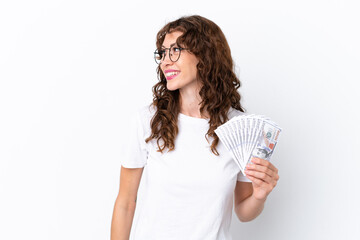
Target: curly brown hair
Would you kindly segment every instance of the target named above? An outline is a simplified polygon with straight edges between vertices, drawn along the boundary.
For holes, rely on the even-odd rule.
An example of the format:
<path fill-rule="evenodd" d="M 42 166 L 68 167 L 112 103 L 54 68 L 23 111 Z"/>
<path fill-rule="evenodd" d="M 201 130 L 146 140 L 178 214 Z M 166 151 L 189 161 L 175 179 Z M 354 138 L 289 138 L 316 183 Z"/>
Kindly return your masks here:
<path fill-rule="evenodd" d="M 229 120 L 227 114 L 231 107 L 245 113 L 245 111 L 240 103 L 241 97 L 237 90 L 241 85 L 240 81 L 234 73 L 234 66 L 229 46 L 225 37 L 222 31 L 215 23 L 210 20 L 198 15 L 184 16 L 174 21 L 168 23 L 157 33 L 156 44 L 157 49 L 160 50 L 166 34 L 176 31 L 184 33 L 176 39 L 176 43 L 180 46 L 184 46 L 199 59 L 197 66 L 197 80 L 201 81 L 202 87 L 199 92 L 202 100 L 200 103 L 200 115 L 206 110 L 210 116 L 208 132 L 204 135 L 209 144 L 208 136 L 213 137 L 213 141 L 211 145 L 211 151 L 216 155 L 220 155 L 216 149 L 219 139 L 214 130 L 219 126 Z M 171 151 L 175 149 L 174 141 L 178 133 L 177 119 L 180 111 L 179 94 L 179 90 L 169 91 L 166 86 L 167 82 L 165 76 L 159 65 L 157 68 L 157 75 L 159 82 L 154 85 L 152 89 L 153 93 L 153 101 L 150 106 L 153 105 L 156 110 L 151 121 L 151 134 L 145 141 L 147 142 L 153 139 L 157 139 L 158 151 L 162 153 L 166 147 Z M 159 142 L 161 138 L 164 144 L 160 147 Z"/>

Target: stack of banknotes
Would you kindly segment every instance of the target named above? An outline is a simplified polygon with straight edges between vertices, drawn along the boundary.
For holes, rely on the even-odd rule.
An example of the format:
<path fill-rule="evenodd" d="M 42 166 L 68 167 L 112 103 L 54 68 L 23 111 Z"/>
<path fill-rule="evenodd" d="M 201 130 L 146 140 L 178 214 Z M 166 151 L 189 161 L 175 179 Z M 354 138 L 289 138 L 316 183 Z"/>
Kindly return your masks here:
<path fill-rule="evenodd" d="M 263 115 L 257 115 L 253 114 L 245 115 L 245 114 L 234 117 L 222 125 L 218 127 L 215 131 L 220 140 L 231 154 L 245 176 L 244 169 L 252 157 L 258 157 L 269 161 L 272 154 L 277 143 L 279 135 L 282 130 L 276 123 Z"/>

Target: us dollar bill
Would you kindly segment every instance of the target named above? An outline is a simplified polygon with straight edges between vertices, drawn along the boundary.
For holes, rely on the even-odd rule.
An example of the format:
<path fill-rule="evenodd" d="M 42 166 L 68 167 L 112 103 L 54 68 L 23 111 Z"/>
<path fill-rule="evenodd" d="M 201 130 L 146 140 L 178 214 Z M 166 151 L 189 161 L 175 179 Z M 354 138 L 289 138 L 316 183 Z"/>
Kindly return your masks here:
<path fill-rule="evenodd" d="M 270 161 L 270 159 L 272 155 L 278 140 L 279 135 L 282 129 L 275 124 L 276 123 L 265 121 L 261 132 L 257 139 L 256 144 L 254 148 L 251 152 L 250 161 L 251 157 L 256 157 L 264 159 Z"/>

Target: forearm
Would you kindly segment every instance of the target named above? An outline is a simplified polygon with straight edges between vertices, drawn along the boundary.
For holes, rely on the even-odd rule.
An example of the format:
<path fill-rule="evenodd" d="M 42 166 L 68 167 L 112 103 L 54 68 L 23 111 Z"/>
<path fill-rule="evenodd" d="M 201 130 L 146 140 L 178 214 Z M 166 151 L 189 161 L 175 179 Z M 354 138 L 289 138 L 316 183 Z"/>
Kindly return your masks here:
<path fill-rule="evenodd" d="M 263 210 L 266 199 L 264 200 L 260 200 L 256 199 L 251 195 L 236 206 L 235 207 L 235 212 L 241 222 L 247 222 L 252 220 L 256 218 L 262 211 Z"/>
<path fill-rule="evenodd" d="M 133 220 L 135 210 L 135 206 L 132 208 L 127 208 L 121 207 L 117 201 L 116 202 L 114 208 L 113 216 L 112 220 L 111 229 L 111 240 L 129 240 L 131 228 Z"/>

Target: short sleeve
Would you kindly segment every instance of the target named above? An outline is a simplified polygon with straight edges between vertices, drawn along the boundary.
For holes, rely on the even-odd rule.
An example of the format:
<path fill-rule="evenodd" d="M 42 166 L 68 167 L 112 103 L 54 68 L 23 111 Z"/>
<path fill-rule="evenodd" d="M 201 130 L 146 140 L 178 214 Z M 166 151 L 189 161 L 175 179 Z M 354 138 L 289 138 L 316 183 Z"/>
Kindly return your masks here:
<path fill-rule="evenodd" d="M 245 176 L 244 176 L 242 172 L 240 171 L 237 176 L 237 181 L 246 182 L 253 182 Z"/>
<path fill-rule="evenodd" d="M 138 109 L 135 115 L 129 120 L 128 124 L 129 124 L 127 133 L 124 137 L 122 149 L 121 153 L 121 157 L 120 161 L 122 166 L 126 168 L 142 168 L 146 165 L 148 156 L 148 147 L 145 141 L 145 136 L 144 125 L 142 121 L 141 114 L 142 109 Z"/>

